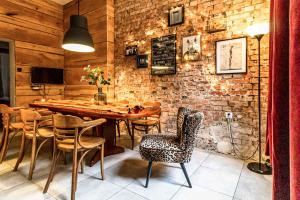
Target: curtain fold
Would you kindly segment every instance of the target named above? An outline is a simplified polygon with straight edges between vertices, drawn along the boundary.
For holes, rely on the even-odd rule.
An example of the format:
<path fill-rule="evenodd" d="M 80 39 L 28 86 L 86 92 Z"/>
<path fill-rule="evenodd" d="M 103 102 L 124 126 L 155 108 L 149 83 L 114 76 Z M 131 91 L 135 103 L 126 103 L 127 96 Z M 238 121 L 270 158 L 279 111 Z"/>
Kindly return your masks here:
<path fill-rule="evenodd" d="M 266 154 L 271 156 L 273 171 L 273 200 L 300 200 L 300 16 L 299 12 L 300 8 L 300 0 L 271 0 L 270 29 L 271 27 L 270 38 L 270 61 L 269 84 L 269 93 L 267 129 L 267 150 Z"/>
<path fill-rule="evenodd" d="M 290 65 L 290 125 L 290 194 L 291 200 L 300 200 L 300 76 L 300 15 L 300 0 L 291 0 L 290 3 Z"/>

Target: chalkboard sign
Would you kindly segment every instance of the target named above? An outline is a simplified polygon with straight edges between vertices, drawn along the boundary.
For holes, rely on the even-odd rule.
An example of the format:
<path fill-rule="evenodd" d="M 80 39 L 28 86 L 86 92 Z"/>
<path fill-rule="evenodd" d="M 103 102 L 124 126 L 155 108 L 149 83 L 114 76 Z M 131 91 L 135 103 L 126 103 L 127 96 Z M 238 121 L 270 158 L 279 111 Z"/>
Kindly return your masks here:
<path fill-rule="evenodd" d="M 161 75 L 176 74 L 176 34 L 171 34 L 173 35 L 162 36 L 164 37 L 156 38 L 152 39 L 152 63 L 151 74 L 154 75 Z"/>

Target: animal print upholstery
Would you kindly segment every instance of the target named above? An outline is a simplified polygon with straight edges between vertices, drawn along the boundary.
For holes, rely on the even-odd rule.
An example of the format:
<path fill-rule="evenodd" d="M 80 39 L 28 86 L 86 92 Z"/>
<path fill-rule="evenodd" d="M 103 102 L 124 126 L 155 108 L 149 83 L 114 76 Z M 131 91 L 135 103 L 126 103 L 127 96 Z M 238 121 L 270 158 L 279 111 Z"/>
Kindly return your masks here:
<path fill-rule="evenodd" d="M 140 147 L 140 153 L 142 158 L 149 161 L 167 162 L 174 163 L 186 163 L 190 161 L 194 147 L 194 143 L 196 135 L 199 129 L 203 119 L 203 114 L 199 112 L 190 109 L 184 108 L 179 108 L 177 120 L 178 126 L 178 130 L 179 128 L 182 134 L 172 135 L 147 135 L 143 136 Z M 181 128 L 179 127 L 181 123 Z"/>

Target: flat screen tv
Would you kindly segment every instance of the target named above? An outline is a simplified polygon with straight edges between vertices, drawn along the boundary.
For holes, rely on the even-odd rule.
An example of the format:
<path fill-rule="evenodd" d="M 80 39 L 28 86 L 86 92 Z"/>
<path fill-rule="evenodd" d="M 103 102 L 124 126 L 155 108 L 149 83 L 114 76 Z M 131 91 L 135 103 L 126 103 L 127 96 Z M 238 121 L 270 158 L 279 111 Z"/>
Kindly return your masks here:
<path fill-rule="evenodd" d="M 63 69 L 53 68 L 35 67 L 32 67 L 31 70 L 31 83 L 34 84 L 64 84 L 64 71 Z"/>

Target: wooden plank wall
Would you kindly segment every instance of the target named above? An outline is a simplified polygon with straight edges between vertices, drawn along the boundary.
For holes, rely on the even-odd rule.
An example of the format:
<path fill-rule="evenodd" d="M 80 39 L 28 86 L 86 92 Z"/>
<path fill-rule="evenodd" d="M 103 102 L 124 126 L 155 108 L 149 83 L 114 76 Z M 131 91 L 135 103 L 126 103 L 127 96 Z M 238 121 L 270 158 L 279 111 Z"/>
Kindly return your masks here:
<path fill-rule="evenodd" d="M 112 85 L 104 88 L 107 93 L 110 100 L 114 98 L 114 0 L 80 0 L 80 14 L 86 16 L 88 20 L 89 30 L 93 38 L 96 51 L 92 53 L 77 53 L 65 51 L 65 70 L 66 76 L 65 98 L 70 99 L 91 99 L 96 92 L 96 87 L 87 85 L 86 83 L 80 82 L 80 79 L 83 74 L 83 67 L 89 65 L 103 67 L 106 76 L 110 76 L 112 79 Z M 72 14 L 77 14 L 77 0 L 71 2 L 64 6 L 64 31 L 67 31 L 69 27 L 69 19 Z"/>
<path fill-rule="evenodd" d="M 0 7 L 0 38 L 7 39 L 15 41 L 15 53 L 16 73 L 16 106 L 25 106 L 34 100 L 42 98 L 41 92 L 32 90 L 30 86 L 30 69 L 32 66 L 53 67 L 64 68 L 64 52 L 61 48 L 61 46 L 63 35 L 63 7 L 49 0 L 1 0 Z M 47 94 L 47 98 L 56 99 L 61 99 L 64 95 L 64 86 L 49 85 L 46 89 Z"/>

